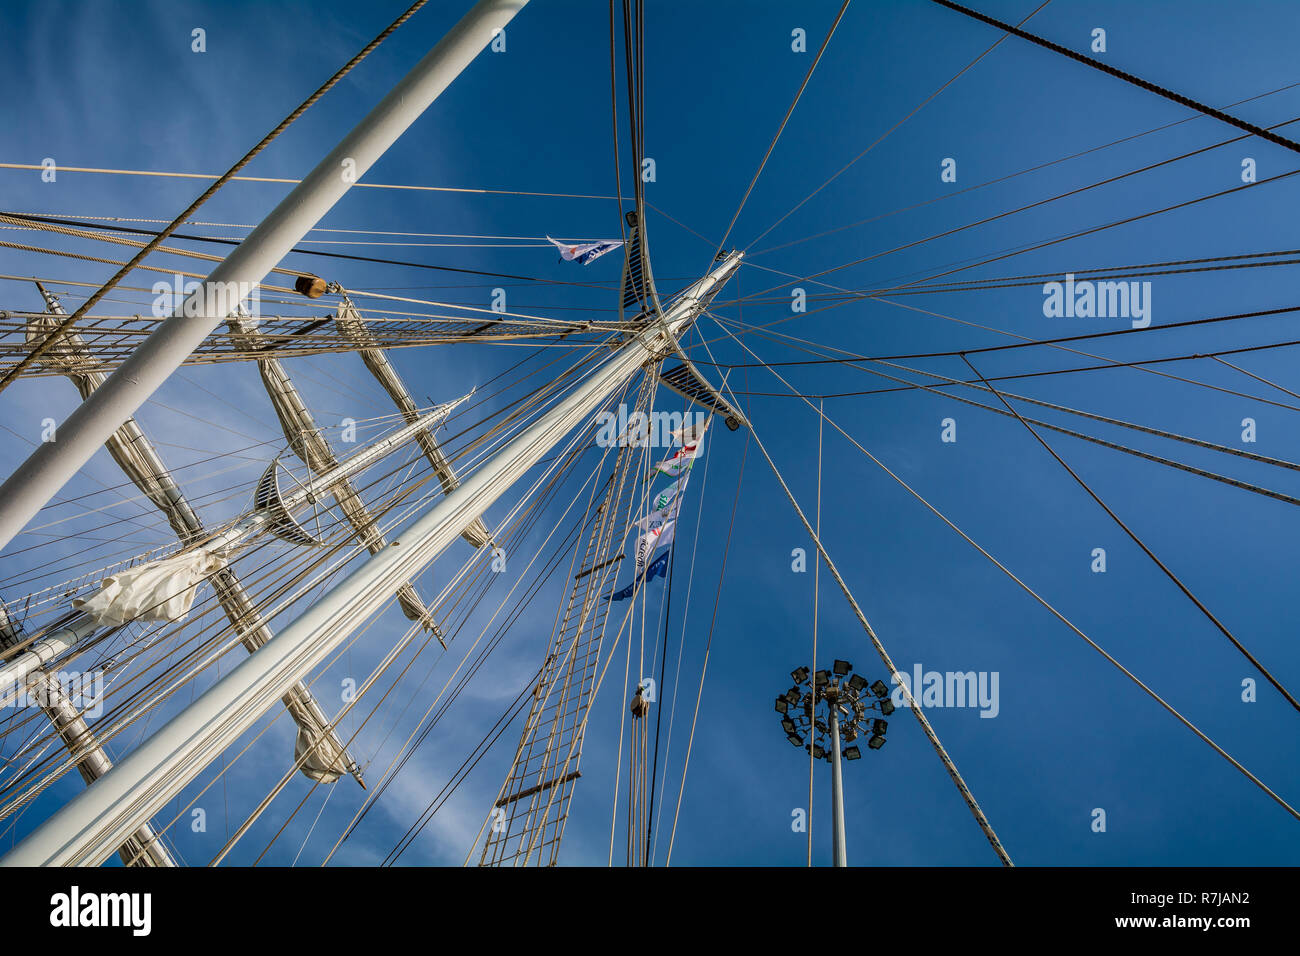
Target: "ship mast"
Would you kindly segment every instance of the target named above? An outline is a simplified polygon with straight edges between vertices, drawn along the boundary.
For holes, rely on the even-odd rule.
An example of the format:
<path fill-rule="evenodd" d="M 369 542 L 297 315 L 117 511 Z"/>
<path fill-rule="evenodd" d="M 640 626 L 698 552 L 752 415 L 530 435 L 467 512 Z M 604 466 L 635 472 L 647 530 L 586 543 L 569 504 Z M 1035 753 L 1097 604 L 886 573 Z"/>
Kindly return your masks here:
<path fill-rule="evenodd" d="M 100 863 L 253 724 L 284 690 L 307 675 L 383 604 L 395 584 L 415 576 L 580 423 L 646 365 L 660 360 L 673 349 L 672 340 L 690 326 L 739 266 L 743 254 L 730 253 L 707 275 L 684 291 L 657 321 L 626 340 L 567 394 L 403 532 L 388 548 L 368 559 L 255 654 L 246 659 L 127 756 L 105 776 L 49 817 L 0 861 L 4 865 L 92 865 Z"/>
<path fill-rule="evenodd" d="M 104 444 L 119 468 L 166 517 L 183 545 L 191 545 L 209 533 L 163 460 L 158 449 L 133 416 L 123 423 Z M 220 605 L 250 654 L 271 639 L 272 631 L 232 567 L 220 568 L 210 580 Z M 26 653 L 0 663 L 0 700 L 14 682 L 23 680 L 28 671 L 94 635 L 96 623 L 83 618 L 71 620 L 54 632 L 42 636 Z M 71 380 L 85 400 L 105 384 L 106 375 L 95 367 L 95 357 L 76 331 L 70 331 L 44 361 Z M 347 770 L 364 786 L 359 767 L 337 739 L 321 706 L 304 684 L 288 690 L 283 703 L 308 740 L 328 737 L 328 749 L 341 753 Z M 58 299 L 37 282 L 49 316 L 67 316 Z M 28 322 L 30 332 L 41 334 L 53 318 Z M 112 766 L 105 756 L 99 766 Z"/>

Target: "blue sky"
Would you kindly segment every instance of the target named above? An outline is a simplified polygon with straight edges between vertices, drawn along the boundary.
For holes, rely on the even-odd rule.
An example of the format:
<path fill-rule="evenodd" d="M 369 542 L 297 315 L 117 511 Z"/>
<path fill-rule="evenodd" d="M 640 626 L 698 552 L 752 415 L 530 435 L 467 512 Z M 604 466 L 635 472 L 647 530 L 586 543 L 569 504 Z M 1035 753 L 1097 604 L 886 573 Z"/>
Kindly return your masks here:
<path fill-rule="evenodd" d="M 1000 714 L 933 708 L 929 717 L 1015 861 L 1033 865 L 1295 864 L 1300 850 L 1295 820 L 1168 715 L 828 426 L 822 480 L 824 542 L 899 668 L 999 673 Z M 1192 116 L 1183 108 L 1011 37 L 756 244 L 753 240 L 987 48 L 997 31 L 925 1 L 858 2 L 849 9 L 730 235 L 749 259 L 715 311 L 752 324 L 791 317 L 788 282 L 762 303 L 733 301 L 788 281 L 757 266 L 805 276 L 1233 137 L 1236 131 L 1204 117 L 971 193 L 947 194 Z M 1300 799 L 1294 713 L 1017 422 L 922 391 L 827 399 L 831 418 L 1284 798 Z M 400 4 L 52 3 L 4 6 L 0 51 L 17 69 L 4 102 L 0 162 L 220 173 L 398 13 Z M 689 606 L 685 561 L 676 569 L 670 646 L 685 635 L 665 802 L 674 802 L 738 476 L 741 492 L 672 863 L 800 865 L 806 849 L 790 813 L 807 805 L 807 761 L 783 739 L 771 701 L 810 654 L 814 575 L 791 572 L 791 551 L 810 542 L 756 447 L 719 427 L 710 435 L 700 523 L 680 533 L 698 546 Z M 814 55 L 791 52 L 791 30 L 803 28 L 815 52 L 839 4 L 650 4 L 646 14 L 646 153 L 656 161 L 648 201 L 710 242 L 656 214 L 649 221 L 654 271 L 667 291 L 701 274 Z M 483 53 L 364 181 L 613 195 L 605 5 L 536 2 L 508 27 L 506 53 Z M 1300 683 L 1294 634 L 1292 506 L 1057 434 L 1051 445 L 1289 688 Z M 1027 27 L 1081 52 L 1103 27 L 1108 62 L 1219 108 L 1294 83 L 1299 22 L 1285 3 L 1052 2 Z M 1243 157 L 1255 159 L 1260 180 L 1300 166 L 1284 148 L 1250 139 L 835 273 L 824 280 L 850 290 L 887 285 L 1239 185 Z M 883 750 L 845 768 L 850 862 L 863 865 L 997 864 L 914 719 L 899 711 Z M 1036 274 L 1294 248 L 1290 178 L 1025 254 L 952 277 Z M 1018 393 L 1290 461 L 1300 438 L 1297 411 L 1124 368 L 1008 382 Z M 380 860 L 541 661 L 561 586 L 554 581 L 333 862 Z M 596 238 L 619 234 L 614 201 L 354 190 L 321 223 L 331 228 Z M 177 465 L 263 441 L 239 479 L 248 483 L 276 450 L 274 417 L 249 366 L 185 368 L 139 415 Z M 301 177 L 461 14 L 463 3 L 426 8 L 248 167 L 251 176 Z M 869 356 L 1002 345 L 1005 336 L 879 301 L 863 301 L 786 321 L 777 331 Z M 197 181 L 62 173 L 52 185 L 30 171 L 0 170 L 0 209 L 37 213 L 169 219 L 199 192 Z M 1284 266 L 1152 278 L 1152 324 L 1298 304 Z M 760 368 L 729 378 L 799 501 L 811 509 L 816 492 L 817 417 Z M 604 863 L 608 854 L 613 759 L 625 690 L 610 684 L 597 702 L 561 863 Z M 1125 327 L 1126 320 L 1044 317 L 1040 286 L 897 297 L 910 306 L 1034 339 Z M 460 864 L 498 788 L 518 732 L 510 730 L 402 859 L 403 863 Z M 227 780 L 226 805 L 208 795 L 209 833 L 174 833 L 186 860 L 205 863 L 281 771 L 292 735 L 281 719 Z M 1078 343 L 1080 350 L 1122 361 L 1291 340 L 1294 315 Z M 393 353 L 416 395 L 450 400 L 517 360 L 515 349 L 465 346 Z M 287 363 L 323 421 L 384 413 L 387 404 L 353 355 Z M 395 258 L 558 279 L 618 280 L 615 255 L 582 269 L 543 249 L 392 249 Z M 486 305 L 491 287 L 453 274 L 293 258 L 346 286 Z M 1028 407 L 1034 416 L 1294 495 L 1300 485 L 1288 471 Z M 75 404 L 69 383 L 40 378 L 6 390 L 5 458 L 23 456 L 46 414 L 61 420 Z M 819 658 L 846 657 L 873 678 L 884 671 L 831 578 L 822 571 Z M 201 210 L 202 221 L 254 224 L 289 188 L 283 185 L 234 183 Z M 892 384 L 857 368 L 817 365 L 780 369 L 808 394 L 862 391 Z M 612 308 L 614 293 L 543 285 L 508 289 L 512 309 Z M 110 267 L 4 250 L 0 273 L 104 280 Z M 1096 363 L 1052 349 L 1019 349 L 975 359 L 986 376 Z M 346 780 L 322 813 L 300 862 L 318 862 L 357 806 L 358 790 Z M 1296 405 L 1286 394 L 1204 359 L 1161 368 L 1207 383 Z M 318 686 L 360 671 L 401 631 L 391 611 Z M 1264 126 L 1300 117 L 1300 88 L 1228 110 Z M 1231 359 L 1257 375 L 1294 389 L 1293 348 Z M 319 789 L 265 859 L 292 863 L 325 796 Z M 827 769 L 818 766 L 813 818 L 816 860 L 828 860 Z M 65 779 L 22 818 L 20 833 L 82 785 Z M 279 824 L 260 823 L 229 860 L 252 863 Z M 64 495 L 118 480 L 102 454 Z M 32 285 L 4 280 L 3 308 L 39 308 Z M 937 198 L 938 202 L 767 253 L 771 247 Z M 1037 4 L 982 0 L 979 9 L 1015 23 Z M 768 362 L 810 357 L 752 335 L 745 341 Z M 460 545 L 423 580 L 431 592 L 469 553 Z M 966 369 L 953 357 L 904 363 L 958 378 Z M 454 642 L 429 679 L 438 687 L 463 653 Z M 720 364 L 753 361 L 725 340 L 711 345 Z M 308 787 L 296 779 L 277 805 L 287 814 Z M 207 53 L 190 52 L 193 28 L 206 29 Z M 957 183 L 941 182 L 940 162 L 956 159 Z M 1089 570 L 1096 547 L 1107 550 L 1107 573 Z M 957 420 L 957 442 L 939 440 L 946 417 Z M 1241 443 L 1245 417 L 1257 421 L 1257 442 Z M 1257 702 L 1240 700 L 1246 677 L 1258 682 Z M 1106 810 L 1106 833 L 1092 831 L 1094 808 Z M 199 432 L 190 413 L 218 424 Z"/>

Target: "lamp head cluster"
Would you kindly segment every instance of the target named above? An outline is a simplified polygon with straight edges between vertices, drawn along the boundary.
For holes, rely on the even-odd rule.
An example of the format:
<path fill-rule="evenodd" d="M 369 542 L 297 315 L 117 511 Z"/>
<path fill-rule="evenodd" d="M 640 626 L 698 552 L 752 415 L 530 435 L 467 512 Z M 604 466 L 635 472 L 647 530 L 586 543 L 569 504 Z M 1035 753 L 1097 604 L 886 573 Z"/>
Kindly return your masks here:
<path fill-rule="evenodd" d="M 888 724 L 885 718 L 896 710 L 886 684 L 879 679 L 870 684 L 860 675 L 852 673 L 852 665 L 847 661 L 835 660 L 831 669 L 811 673 L 807 667 L 800 667 L 791 672 L 794 685 L 774 701 L 788 740 L 793 746 L 802 747 L 816 758 L 830 761 L 832 752 L 830 739 L 832 710 L 837 717 L 841 743 L 850 745 L 841 750 L 845 760 L 855 760 L 861 757 L 861 749 L 854 741 L 865 737 L 868 749 L 877 750 L 884 746 Z"/>

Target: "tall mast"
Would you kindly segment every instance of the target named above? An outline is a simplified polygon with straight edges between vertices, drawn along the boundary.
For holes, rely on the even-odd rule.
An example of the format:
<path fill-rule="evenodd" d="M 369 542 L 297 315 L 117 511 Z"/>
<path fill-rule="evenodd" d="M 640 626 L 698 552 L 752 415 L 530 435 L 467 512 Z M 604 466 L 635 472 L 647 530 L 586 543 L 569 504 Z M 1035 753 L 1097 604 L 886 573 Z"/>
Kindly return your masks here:
<path fill-rule="evenodd" d="M 671 347 L 671 339 L 690 325 L 739 266 L 742 253 L 732 253 L 705 277 L 687 289 L 665 313 L 663 323 L 654 323 L 626 340 L 569 393 L 398 536 L 386 550 L 368 559 L 261 649 L 222 678 L 120 762 L 114 769 L 51 815 L 0 861 L 4 865 L 93 865 L 102 862 L 140 823 L 145 822 L 255 723 L 281 690 L 310 673 L 382 604 L 396 583 L 417 574 L 574 428 L 646 364 L 661 359 Z"/>
<path fill-rule="evenodd" d="M 57 428 L 58 441 L 42 443 L 0 488 L 0 549 L 9 543 L 38 512 L 223 320 L 235 310 L 231 301 L 222 313 L 211 301 L 230 290 L 252 290 L 451 83 L 525 4 L 528 0 L 479 0 L 472 9 L 210 274 L 205 283 Z"/>
<path fill-rule="evenodd" d="M 832 778 L 831 810 L 832 818 L 832 859 L 834 867 L 847 867 L 842 778 L 842 769 L 839 712 L 839 699 L 831 699 L 829 711 L 831 750 Z"/>

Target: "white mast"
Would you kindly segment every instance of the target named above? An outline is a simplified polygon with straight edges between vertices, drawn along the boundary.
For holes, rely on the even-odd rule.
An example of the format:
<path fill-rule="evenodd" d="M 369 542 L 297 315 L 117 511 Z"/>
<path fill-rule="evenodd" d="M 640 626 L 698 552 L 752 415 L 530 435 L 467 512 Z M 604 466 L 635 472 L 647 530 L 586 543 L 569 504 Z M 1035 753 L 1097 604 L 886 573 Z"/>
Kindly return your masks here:
<path fill-rule="evenodd" d="M 370 558 L 273 639 L 201 695 L 105 775 L 54 813 L 3 858 L 0 864 L 10 866 L 99 864 L 257 721 L 284 689 L 312 671 L 383 603 L 396 584 L 418 573 L 565 436 L 646 363 L 662 358 L 672 347 L 670 339 L 688 326 L 739 266 L 741 253 L 732 253 L 707 276 L 692 286 L 665 312 L 664 319 L 630 338 L 567 395 L 408 528 L 381 553 Z"/>
<path fill-rule="evenodd" d="M 57 441 L 42 443 L 0 488 L 0 547 L 7 545 L 38 512 L 219 324 L 236 309 L 231 301 L 219 315 L 210 302 L 232 288 L 247 296 L 264 278 L 446 88 L 525 4 L 528 0 L 480 0 L 390 92 L 209 276 L 206 282 L 58 427 Z"/>

